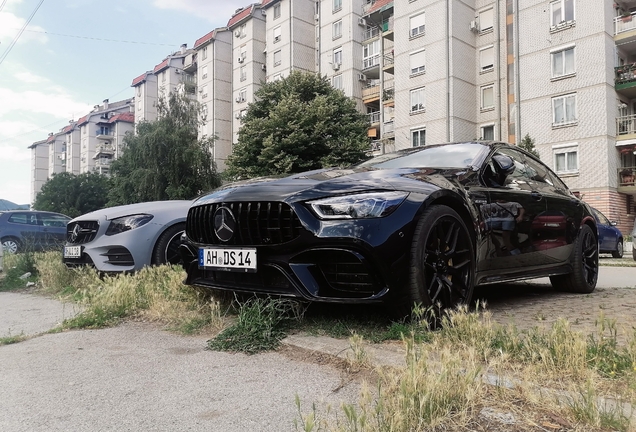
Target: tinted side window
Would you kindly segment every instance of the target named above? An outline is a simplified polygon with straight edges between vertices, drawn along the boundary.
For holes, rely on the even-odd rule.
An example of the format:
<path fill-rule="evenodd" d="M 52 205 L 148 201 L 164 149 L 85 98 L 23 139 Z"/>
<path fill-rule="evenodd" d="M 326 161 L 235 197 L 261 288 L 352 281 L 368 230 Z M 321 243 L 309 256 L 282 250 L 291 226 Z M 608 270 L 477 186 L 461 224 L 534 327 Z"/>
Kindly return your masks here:
<path fill-rule="evenodd" d="M 45 214 L 40 216 L 41 221 L 44 226 L 59 227 L 65 227 L 67 223 L 70 219 L 64 217 L 59 215 L 51 215 Z"/>
<path fill-rule="evenodd" d="M 27 224 L 27 215 L 23 213 L 17 213 L 19 214 L 14 214 L 9 217 L 8 221 L 13 223 L 22 224 Z"/>

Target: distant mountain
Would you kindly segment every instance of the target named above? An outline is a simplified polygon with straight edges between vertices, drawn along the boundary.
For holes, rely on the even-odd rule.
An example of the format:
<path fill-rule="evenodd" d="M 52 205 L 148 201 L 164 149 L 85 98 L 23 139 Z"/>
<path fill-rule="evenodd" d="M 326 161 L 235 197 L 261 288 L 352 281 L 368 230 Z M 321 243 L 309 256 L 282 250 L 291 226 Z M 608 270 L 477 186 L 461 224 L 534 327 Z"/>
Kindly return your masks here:
<path fill-rule="evenodd" d="M 2 199 L 0 199 L 0 211 L 15 210 L 20 210 L 24 209 L 27 210 L 30 208 L 30 204 L 21 204 L 23 205 L 16 204 L 10 201 Z"/>

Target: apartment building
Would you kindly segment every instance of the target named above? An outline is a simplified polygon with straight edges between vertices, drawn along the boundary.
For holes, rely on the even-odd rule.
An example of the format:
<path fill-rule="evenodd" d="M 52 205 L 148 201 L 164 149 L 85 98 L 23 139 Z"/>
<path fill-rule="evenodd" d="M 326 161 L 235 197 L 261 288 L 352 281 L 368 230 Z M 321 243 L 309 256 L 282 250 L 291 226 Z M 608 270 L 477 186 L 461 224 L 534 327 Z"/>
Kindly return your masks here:
<path fill-rule="evenodd" d="M 102 174 L 110 174 L 110 163 L 122 152 L 124 133 L 134 131 L 134 98 L 110 103 L 108 99 L 104 100 L 102 105 L 96 105 L 92 111 L 79 119 L 75 126 L 79 129 L 80 143 L 80 150 L 79 173 L 96 172 Z"/>
<path fill-rule="evenodd" d="M 31 150 L 31 176 L 30 203 L 34 202 L 37 194 L 49 177 L 48 169 L 49 165 L 48 163 L 49 159 L 49 146 L 46 139 L 32 143 L 28 148 Z"/>
<path fill-rule="evenodd" d="M 205 123 L 199 127 L 199 137 L 214 137 L 214 143 L 212 149 L 212 156 L 218 170 L 221 171 L 225 169 L 226 160 L 232 149 L 232 75 L 233 71 L 232 40 L 232 32 L 226 28 L 218 28 L 196 40 L 191 54 L 185 58 L 184 69 L 187 74 L 195 77 L 193 93 L 202 106 L 205 117 Z"/>

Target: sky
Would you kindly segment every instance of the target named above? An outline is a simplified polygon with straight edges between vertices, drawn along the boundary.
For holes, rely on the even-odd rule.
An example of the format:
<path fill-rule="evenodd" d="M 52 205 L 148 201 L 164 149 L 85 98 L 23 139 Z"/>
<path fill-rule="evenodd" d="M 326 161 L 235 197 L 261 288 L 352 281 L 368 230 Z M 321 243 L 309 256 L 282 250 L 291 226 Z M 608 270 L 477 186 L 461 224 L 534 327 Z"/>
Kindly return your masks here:
<path fill-rule="evenodd" d="M 0 198 L 19 204 L 30 203 L 31 152 L 28 146 L 47 137 L 50 132 L 57 133 L 72 120 L 77 120 L 106 99 L 112 102 L 133 97 L 132 80 L 161 62 L 166 56 L 179 50 L 180 45 L 185 43 L 190 49 L 196 40 L 216 28 L 225 26 L 236 9 L 257 1 L 255 0 L 0 0 Z"/>

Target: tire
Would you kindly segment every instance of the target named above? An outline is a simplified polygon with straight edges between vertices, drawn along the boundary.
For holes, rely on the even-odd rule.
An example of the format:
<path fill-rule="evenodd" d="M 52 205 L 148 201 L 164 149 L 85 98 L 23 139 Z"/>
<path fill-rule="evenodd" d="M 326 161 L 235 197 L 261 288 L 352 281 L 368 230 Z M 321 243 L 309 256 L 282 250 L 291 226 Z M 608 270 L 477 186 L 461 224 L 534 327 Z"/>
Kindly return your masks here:
<path fill-rule="evenodd" d="M 10 237 L 6 238 L 2 238 L 2 246 L 5 252 L 14 254 L 19 252 L 21 248 L 21 244 L 20 243 L 17 239 Z"/>
<path fill-rule="evenodd" d="M 624 254 L 624 251 L 622 239 L 617 241 L 616 250 L 612 252 L 612 256 L 615 258 L 622 258 Z"/>
<path fill-rule="evenodd" d="M 632 251 L 634 261 L 636 261 L 636 248 L 633 248 Z"/>
<path fill-rule="evenodd" d="M 181 243 L 181 236 L 185 229 L 185 223 L 179 223 L 168 228 L 160 235 L 154 247 L 151 263 L 155 265 L 169 264 L 174 265 L 180 264 L 181 258 L 179 254 L 178 247 Z"/>
<path fill-rule="evenodd" d="M 413 237 L 410 256 L 409 280 L 404 292 L 399 294 L 394 303 L 393 312 L 401 318 L 410 317 L 414 307 L 418 305 L 433 312 L 437 320 L 443 311 L 452 309 L 471 303 L 474 287 L 475 261 L 472 238 L 463 220 L 452 208 L 442 205 L 433 205 L 424 211 L 416 226 Z"/>
<path fill-rule="evenodd" d="M 591 293 L 595 289 L 598 277 L 599 263 L 598 265 L 599 257 L 598 242 L 592 230 L 588 225 L 584 225 L 580 230 L 579 235 L 574 244 L 574 256 L 572 262 L 573 271 L 569 274 L 550 277 L 551 284 L 556 290 L 560 291 L 576 293 Z"/>

